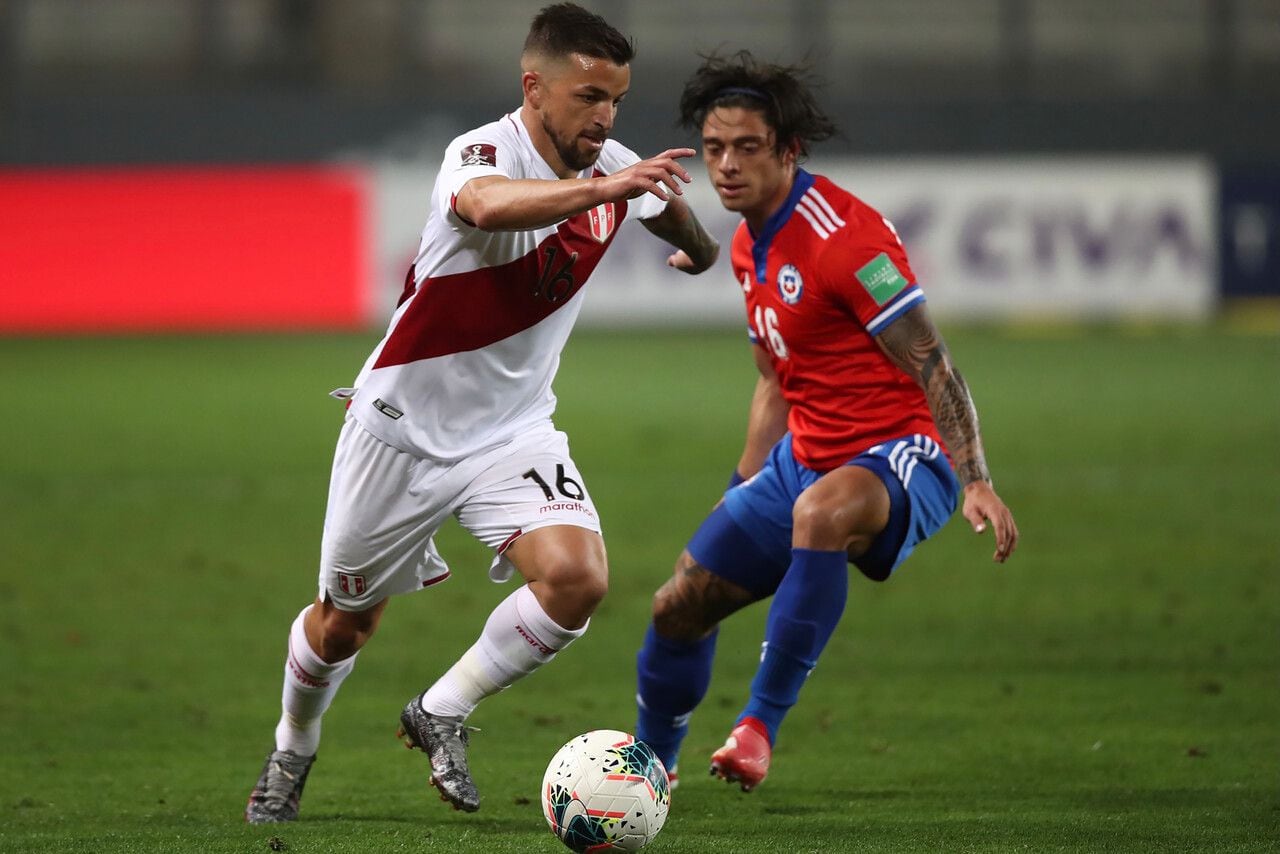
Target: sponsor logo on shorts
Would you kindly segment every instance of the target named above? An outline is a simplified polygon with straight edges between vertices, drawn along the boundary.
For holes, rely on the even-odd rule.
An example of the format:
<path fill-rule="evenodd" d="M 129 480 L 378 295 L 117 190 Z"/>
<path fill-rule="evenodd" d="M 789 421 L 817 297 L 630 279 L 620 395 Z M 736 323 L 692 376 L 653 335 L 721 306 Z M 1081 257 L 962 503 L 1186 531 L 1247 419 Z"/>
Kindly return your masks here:
<path fill-rule="evenodd" d="M 374 408 L 395 421 L 404 415 L 404 412 L 388 404 L 381 399 L 374 399 L 373 404 Z"/>
<path fill-rule="evenodd" d="M 364 594 L 367 588 L 364 576 L 344 573 L 337 573 L 338 583 L 341 590 L 349 596 L 359 596 Z"/>
<path fill-rule="evenodd" d="M 496 146 L 489 144 L 473 144 L 463 148 L 461 153 L 463 166 L 496 166 Z"/>
<path fill-rule="evenodd" d="M 555 502 L 543 505 L 538 512 L 543 513 L 562 511 L 579 512 L 592 517 L 595 515 L 590 508 L 586 506 L 583 502 L 575 501 L 565 501 L 563 502 Z"/>

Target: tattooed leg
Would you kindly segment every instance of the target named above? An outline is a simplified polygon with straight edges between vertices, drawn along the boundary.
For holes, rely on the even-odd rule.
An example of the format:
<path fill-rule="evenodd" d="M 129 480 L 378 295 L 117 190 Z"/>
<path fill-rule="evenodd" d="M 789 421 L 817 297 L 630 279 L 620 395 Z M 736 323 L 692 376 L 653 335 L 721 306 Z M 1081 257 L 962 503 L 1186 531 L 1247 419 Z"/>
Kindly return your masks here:
<path fill-rule="evenodd" d="M 638 687 L 637 697 L 638 711 L 636 737 L 650 745 L 670 771 L 675 770 L 680 746 L 688 729 L 689 718 L 706 693 L 710 681 L 718 623 L 725 617 L 760 597 L 700 567 L 685 550 L 677 561 L 673 577 L 660 588 L 654 598 L 654 616 L 637 659 Z"/>
<path fill-rule="evenodd" d="M 705 638 L 715 630 L 721 620 L 760 598 L 744 588 L 722 578 L 696 563 L 688 551 L 683 551 L 677 561 L 674 574 L 655 594 L 653 605 L 653 620 L 655 628 L 662 637 L 691 643 Z"/>

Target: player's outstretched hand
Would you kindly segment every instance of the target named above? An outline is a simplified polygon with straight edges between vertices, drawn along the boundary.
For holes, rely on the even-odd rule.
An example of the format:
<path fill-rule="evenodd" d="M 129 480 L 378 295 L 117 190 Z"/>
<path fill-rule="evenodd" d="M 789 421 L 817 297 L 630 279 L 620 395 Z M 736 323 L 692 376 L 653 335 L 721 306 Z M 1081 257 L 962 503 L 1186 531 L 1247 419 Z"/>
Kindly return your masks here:
<path fill-rule="evenodd" d="M 610 188 L 610 197 L 619 200 L 634 199 L 645 193 L 652 193 L 664 201 L 668 200 L 668 191 L 677 195 L 683 195 L 681 183 L 691 183 L 690 174 L 679 164 L 679 159 L 690 157 L 696 153 L 694 149 L 686 148 L 668 149 L 659 155 L 638 162 L 622 170 L 602 178 Z"/>
<path fill-rule="evenodd" d="M 983 481 L 974 481 L 965 487 L 962 513 L 977 533 L 985 532 L 988 521 L 993 526 L 996 542 L 996 549 L 992 559 L 1002 564 L 1013 552 L 1018 540 L 1018 530 L 1011 512 L 994 491 L 990 483 Z"/>
<path fill-rule="evenodd" d="M 667 265 L 683 272 L 691 274 L 699 274 L 713 266 L 718 257 L 719 246 L 717 242 L 711 249 L 704 264 L 695 262 L 685 250 L 678 250 L 667 258 Z"/>

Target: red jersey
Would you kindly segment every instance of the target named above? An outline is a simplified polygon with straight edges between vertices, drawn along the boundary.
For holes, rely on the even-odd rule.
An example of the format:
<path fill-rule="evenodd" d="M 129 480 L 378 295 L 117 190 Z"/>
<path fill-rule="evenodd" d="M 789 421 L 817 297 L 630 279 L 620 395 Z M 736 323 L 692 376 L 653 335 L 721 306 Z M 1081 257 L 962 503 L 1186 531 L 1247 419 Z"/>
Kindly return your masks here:
<path fill-rule="evenodd" d="M 743 288 L 751 339 L 766 350 L 790 409 L 788 423 L 796 459 L 811 469 L 827 472 L 873 446 L 899 436 L 921 432 L 943 444 L 921 387 L 885 355 L 873 338 L 912 307 L 925 301 L 891 224 L 869 206 L 825 178 L 800 169 L 785 204 L 767 220 L 761 234 L 753 236 L 744 221 L 732 240 L 731 257 L 735 275 Z"/>

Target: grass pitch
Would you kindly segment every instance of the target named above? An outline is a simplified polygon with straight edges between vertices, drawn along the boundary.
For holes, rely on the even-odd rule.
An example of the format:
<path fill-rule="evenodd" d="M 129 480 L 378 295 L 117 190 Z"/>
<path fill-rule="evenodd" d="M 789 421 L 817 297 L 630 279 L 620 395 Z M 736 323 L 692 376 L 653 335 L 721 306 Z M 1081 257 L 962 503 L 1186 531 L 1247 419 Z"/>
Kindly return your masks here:
<path fill-rule="evenodd" d="M 613 585 L 587 636 L 550 667 L 479 707 L 471 760 L 485 804 L 475 816 L 449 811 L 426 786 L 427 763 L 393 739 L 399 708 L 470 645 L 490 608 L 512 588 L 486 581 L 487 553 L 453 527 L 440 540 L 455 577 L 442 587 L 396 600 L 331 710 L 299 823 L 270 829 L 242 824 L 243 803 L 272 739 L 287 626 L 312 594 L 330 456 L 342 409 L 324 393 L 351 380 L 376 336 L 0 340 L 0 376 L 9 406 L 0 431 L 0 538 L 6 606 L 0 617 L 0 850 L 18 852 L 559 852 L 540 815 L 537 788 L 546 762 L 565 739 L 590 728 L 632 728 L 633 663 L 652 592 L 723 485 L 739 451 L 753 367 L 737 333 L 581 333 L 570 343 L 557 384 L 562 426 L 605 521 Z M 948 339 L 978 402 L 997 488 L 1016 513 L 1024 541 L 1008 566 L 991 564 L 992 540 L 974 536 L 958 517 L 883 586 L 855 576 L 845 617 L 780 736 L 770 780 L 749 796 L 700 774 L 746 696 L 766 612 L 760 605 L 725 623 L 713 685 L 691 728 L 669 824 L 649 850 L 663 852 L 958 851 L 1277 851 L 1280 830 L 1280 337 L 1216 329 L 1022 336 L 1001 331 L 951 330 Z"/>

